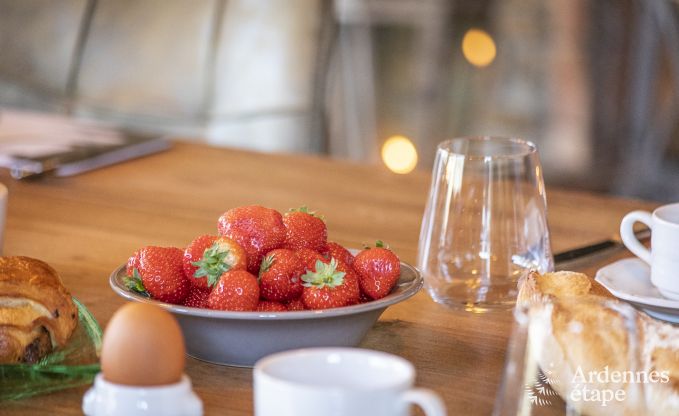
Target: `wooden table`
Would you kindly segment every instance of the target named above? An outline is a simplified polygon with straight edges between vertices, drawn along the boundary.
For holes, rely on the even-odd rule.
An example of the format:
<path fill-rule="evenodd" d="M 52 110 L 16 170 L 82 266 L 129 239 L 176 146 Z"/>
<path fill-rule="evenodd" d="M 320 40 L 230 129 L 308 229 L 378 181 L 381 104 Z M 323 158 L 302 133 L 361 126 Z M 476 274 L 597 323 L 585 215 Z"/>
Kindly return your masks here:
<path fill-rule="evenodd" d="M 359 165 L 311 156 L 260 154 L 178 142 L 171 151 L 71 178 L 49 178 L 33 182 L 17 182 L 1 176 L 10 191 L 5 247 L 6 255 L 27 255 L 45 260 L 60 272 L 66 286 L 90 309 L 103 327 L 123 301 L 109 289 L 108 274 L 143 244 L 184 246 L 195 236 L 216 231 L 216 218 L 231 207 L 256 203 L 282 210 L 307 204 L 325 215 L 332 240 L 354 247 L 379 238 L 387 241 L 405 262 L 415 263 L 420 222 L 429 187 L 429 175 L 426 171 L 396 176 L 380 166 Z M 388 309 L 363 341 L 362 346 L 397 354 L 415 363 L 418 373 L 417 385 L 437 390 L 443 397 L 451 415 L 490 414 L 501 375 L 507 341 L 512 326 L 510 313 L 479 315 L 452 311 L 433 302 L 423 291 L 410 300 Z M 651 204 L 549 188 L 549 220 L 555 252 L 610 237 L 615 234 L 623 214 L 635 208 L 651 209 Z M 206 364 L 189 358 L 186 370 L 205 406 L 206 414 L 252 415 L 251 370 Z M 85 387 L 0 404 L 2 415 L 25 414 L 79 415 Z M 611 256 L 577 267 L 589 273 L 611 260 Z"/>

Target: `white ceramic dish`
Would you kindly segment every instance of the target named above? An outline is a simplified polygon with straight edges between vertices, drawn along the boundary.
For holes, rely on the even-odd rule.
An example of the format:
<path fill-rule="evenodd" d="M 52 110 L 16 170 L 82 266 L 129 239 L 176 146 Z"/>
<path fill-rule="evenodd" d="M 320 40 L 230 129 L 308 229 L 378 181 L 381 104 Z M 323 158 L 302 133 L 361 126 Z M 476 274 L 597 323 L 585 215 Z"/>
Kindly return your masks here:
<path fill-rule="evenodd" d="M 679 323 L 679 301 L 666 298 L 662 296 L 656 287 L 652 285 L 650 278 L 650 267 L 643 261 L 635 257 L 617 261 L 606 266 L 597 271 L 595 280 L 601 284 L 615 296 L 636 306 L 655 318 L 674 323 Z"/>
<path fill-rule="evenodd" d="M 423 285 L 422 276 L 415 267 L 402 262 L 400 278 L 392 292 L 382 299 L 347 307 L 313 311 L 297 311 L 273 313 L 220 311 L 187 307 L 165 303 L 146 298 L 127 289 L 124 284 L 125 264 L 119 267 L 110 275 L 110 285 L 115 292 L 128 300 L 155 304 L 173 313 L 182 328 L 188 354 L 194 358 L 218 364 L 250 367 L 260 358 L 279 351 L 309 347 L 337 347 L 358 345 L 368 331 L 387 307 L 405 300 L 416 294 Z"/>
<path fill-rule="evenodd" d="M 152 415 L 175 416 L 203 416 L 203 402 L 194 394 L 189 378 L 184 374 L 180 381 L 174 384 L 159 386 L 130 386 L 111 383 L 103 378 L 103 374 L 99 372 L 94 381 L 94 385 L 88 390 L 83 398 L 82 409 L 85 416 L 143 416 Z"/>

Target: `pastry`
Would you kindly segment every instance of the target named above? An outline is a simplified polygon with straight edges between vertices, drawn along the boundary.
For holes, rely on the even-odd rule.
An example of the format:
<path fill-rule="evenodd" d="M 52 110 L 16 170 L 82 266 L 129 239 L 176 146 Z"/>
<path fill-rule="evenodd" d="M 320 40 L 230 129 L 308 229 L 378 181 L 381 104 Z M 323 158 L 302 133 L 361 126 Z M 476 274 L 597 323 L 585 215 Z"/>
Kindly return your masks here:
<path fill-rule="evenodd" d="M 0 363 L 34 363 L 55 348 L 66 344 L 77 324 L 78 312 L 69 293 L 63 285 L 57 272 L 45 262 L 27 257 L 0 257 Z"/>
<path fill-rule="evenodd" d="M 519 282 L 519 304 L 530 305 L 533 318 L 529 327 L 530 348 L 543 372 L 549 371 L 553 379 L 559 381 L 550 385 L 570 407 L 585 415 L 641 415 L 648 414 L 679 415 L 679 328 L 663 323 L 631 309 L 630 319 L 625 319 L 615 306 L 621 304 L 602 286 L 582 273 L 557 272 L 544 274 L 530 273 Z M 619 377 L 637 377 L 635 382 L 623 382 Z M 552 312 L 540 314 L 540 307 Z M 637 368 L 632 368 L 635 361 L 634 356 L 638 357 Z M 585 389 L 589 392 L 589 400 L 584 399 Z M 630 351 L 636 344 L 637 352 Z M 591 381 L 590 372 L 595 376 Z"/>

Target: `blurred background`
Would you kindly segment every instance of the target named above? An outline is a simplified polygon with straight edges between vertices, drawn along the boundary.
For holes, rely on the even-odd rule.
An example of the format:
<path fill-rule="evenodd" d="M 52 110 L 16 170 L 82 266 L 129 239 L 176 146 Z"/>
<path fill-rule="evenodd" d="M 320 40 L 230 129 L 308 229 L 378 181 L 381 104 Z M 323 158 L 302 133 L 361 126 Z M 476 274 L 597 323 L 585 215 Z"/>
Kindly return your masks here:
<path fill-rule="evenodd" d="M 380 165 L 399 174 L 431 169 L 437 143 L 447 138 L 469 135 L 519 136 L 534 141 L 539 147 L 548 184 L 657 200 L 679 200 L 679 18 L 674 0 L 142 0 L 0 0 L 0 106 L 70 115 L 143 132 L 267 152 L 303 152 Z"/>

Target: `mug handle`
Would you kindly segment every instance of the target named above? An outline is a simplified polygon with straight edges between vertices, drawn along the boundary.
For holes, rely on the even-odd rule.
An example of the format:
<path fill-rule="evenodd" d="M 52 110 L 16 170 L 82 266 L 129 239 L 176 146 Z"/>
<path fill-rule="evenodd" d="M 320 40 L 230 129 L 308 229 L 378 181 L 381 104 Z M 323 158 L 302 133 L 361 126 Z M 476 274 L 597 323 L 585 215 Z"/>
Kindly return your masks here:
<path fill-rule="evenodd" d="M 407 407 L 408 405 L 413 404 L 421 408 L 427 416 L 446 416 L 446 411 L 444 403 L 438 395 L 431 390 L 422 388 L 415 388 L 409 390 L 402 394 L 400 398 L 403 405 Z"/>
<path fill-rule="evenodd" d="M 634 254 L 642 260 L 650 265 L 651 263 L 651 252 L 643 245 L 639 242 L 634 233 L 633 227 L 634 223 L 639 222 L 643 223 L 652 230 L 652 217 L 651 213 L 644 211 L 634 211 L 627 214 L 622 220 L 620 227 L 620 233 L 623 244 Z"/>

